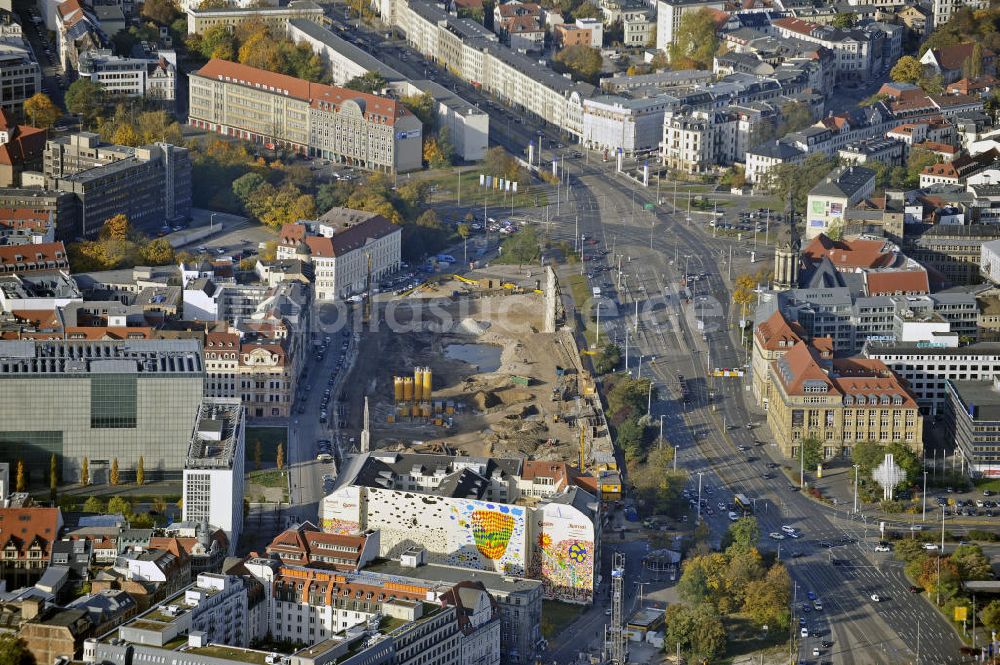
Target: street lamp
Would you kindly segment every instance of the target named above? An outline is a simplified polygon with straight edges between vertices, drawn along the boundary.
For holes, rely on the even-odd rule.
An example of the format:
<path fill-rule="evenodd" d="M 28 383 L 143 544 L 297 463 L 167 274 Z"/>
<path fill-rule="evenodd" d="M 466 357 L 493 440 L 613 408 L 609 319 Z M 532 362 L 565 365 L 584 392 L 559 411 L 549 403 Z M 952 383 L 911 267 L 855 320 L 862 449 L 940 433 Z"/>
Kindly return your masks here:
<path fill-rule="evenodd" d="M 661 414 L 659 417 L 659 449 L 662 449 L 663 439 L 663 426 L 665 414 Z"/>
<path fill-rule="evenodd" d="M 860 465 L 854 463 L 853 467 L 855 471 L 855 477 L 854 500 L 854 514 L 857 514 L 858 510 L 858 488 L 859 482 L 858 477 Z"/>
<path fill-rule="evenodd" d="M 923 472 L 923 483 L 922 506 L 922 522 L 926 521 L 926 510 L 927 504 L 926 500 L 927 478 L 927 472 L 925 469 Z"/>
<path fill-rule="evenodd" d="M 703 472 L 698 472 L 698 491 L 697 514 L 697 522 L 700 523 L 701 513 L 701 507 L 702 485 Z"/>

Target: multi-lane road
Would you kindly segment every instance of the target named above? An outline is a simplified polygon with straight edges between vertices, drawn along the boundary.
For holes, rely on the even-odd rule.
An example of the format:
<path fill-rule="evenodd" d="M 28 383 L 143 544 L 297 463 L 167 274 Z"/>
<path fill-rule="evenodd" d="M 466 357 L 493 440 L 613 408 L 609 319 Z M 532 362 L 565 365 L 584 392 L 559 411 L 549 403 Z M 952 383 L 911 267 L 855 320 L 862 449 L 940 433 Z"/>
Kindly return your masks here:
<path fill-rule="evenodd" d="M 621 280 L 613 269 L 595 276 L 594 284 L 615 292 L 624 316 L 602 324 L 602 335 L 629 341 L 630 368 L 654 379 L 662 397 L 653 407 L 654 422 L 662 416 L 671 444 L 678 446 L 679 463 L 714 491 L 711 502 L 731 500 L 736 491 L 754 498 L 763 536 L 761 548 L 776 549 L 780 542 L 796 587 L 795 621 L 803 615 L 810 634 L 792 647 L 808 662 L 815 647 L 821 650 L 819 661 L 858 665 L 916 662 L 929 663 L 959 663 L 959 641 L 949 626 L 926 601 L 912 597 L 898 561 L 872 550 L 875 529 L 847 514 L 823 507 L 794 490 L 780 471 L 770 471 L 764 464 L 779 455 L 770 445 L 755 446 L 755 440 L 767 440 L 766 427 L 745 428 L 755 420 L 746 405 L 748 383 L 740 379 L 709 379 L 707 370 L 714 367 L 740 367 L 746 363 L 746 352 L 735 341 L 727 276 L 730 238 L 712 238 L 685 220 L 685 213 L 660 209 L 648 213 L 642 205 L 653 202 L 651 193 L 608 171 L 608 164 L 590 164 L 575 160 L 569 201 L 549 231 L 555 238 L 571 240 L 576 232 L 597 238 L 613 266 L 621 265 Z M 678 277 L 687 271 L 707 275 L 695 282 L 690 305 L 678 296 Z M 804 538 L 773 541 L 766 536 L 784 524 L 800 529 Z M 686 409 L 676 393 L 677 374 L 683 374 L 693 396 Z M 821 598 L 824 610 L 804 612 L 805 593 L 812 592 Z M 713 518 L 717 531 L 723 530 L 726 517 L 720 513 Z M 696 329 L 694 307 L 706 328 L 704 334 Z M 800 553 L 797 558 L 788 558 L 789 548 Z M 636 321 L 634 303 L 638 300 L 640 316 Z M 748 447 L 748 453 L 738 452 L 737 445 Z M 880 603 L 870 600 L 873 593 L 880 595 Z M 745 259 L 745 249 L 733 255 Z"/>

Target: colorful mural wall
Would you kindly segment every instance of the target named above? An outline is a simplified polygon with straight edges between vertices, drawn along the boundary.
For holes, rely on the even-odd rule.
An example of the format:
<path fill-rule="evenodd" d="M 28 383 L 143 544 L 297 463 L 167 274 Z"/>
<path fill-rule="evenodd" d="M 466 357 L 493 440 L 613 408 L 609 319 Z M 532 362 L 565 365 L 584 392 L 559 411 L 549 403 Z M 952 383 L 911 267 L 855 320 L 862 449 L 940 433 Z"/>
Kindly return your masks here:
<path fill-rule="evenodd" d="M 354 534 L 362 530 L 362 505 L 363 497 L 361 488 L 354 486 L 346 486 L 327 496 L 322 500 L 320 514 L 320 528 L 326 532 L 340 534 Z"/>
<path fill-rule="evenodd" d="M 568 602 L 587 603 L 593 602 L 595 564 L 598 555 L 593 526 L 589 519 L 573 507 L 560 504 L 548 504 L 536 511 L 536 531 L 531 570 L 531 576 L 542 580 L 545 593 L 547 597 Z"/>

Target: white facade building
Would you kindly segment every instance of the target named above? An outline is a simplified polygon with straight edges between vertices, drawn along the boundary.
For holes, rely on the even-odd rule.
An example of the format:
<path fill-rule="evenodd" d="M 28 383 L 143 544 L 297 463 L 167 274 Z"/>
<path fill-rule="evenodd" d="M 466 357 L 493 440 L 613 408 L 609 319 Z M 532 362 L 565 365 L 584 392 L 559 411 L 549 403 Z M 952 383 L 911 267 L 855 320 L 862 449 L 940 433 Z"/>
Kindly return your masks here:
<path fill-rule="evenodd" d="M 985 242 L 981 245 L 980 274 L 994 284 L 1000 284 L 1000 240 L 993 240 Z"/>
<path fill-rule="evenodd" d="M 176 54 L 172 51 L 165 51 L 154 54 L 149 58 L 128 58 L 116 56 L 109 50 L 89 50 L 79 56 L 79 76 L 98 84 L 109 94 L 114 96 L 143 97 L 171 102 L 176 99 Z"/>
<path fill-rule="evenodd" d="M 656 0 L 656 48 L 663 51 L 674 42 L 676 31 L 679 25 L 681 17 L 685 12 L 697 11 L 704 8 L 719 10 L 723 10 L 725 5 L 723 1 L 703 0 Z"/>
<path fill-rule="evenodd" d="M 198 523 L 205 522 L 224 530 L 229 540 L 230 554 L 234 553 L 240 538 L 243 522 L 245 435 L 245 413 L 240 399 L 211 398 L 203 400 L 197 415 L 183 474 L 183 520 Z"/>
<path fill-rule="evenodd" d="M 575 21 L 576 27 L 585 30 L 589 30 L 591 35 L 591 41 L 590 46 L 594 48 L 601 48 L 603 45 L 603 25 L 602 21 L 596 18 L 580 18 Z"/>
<path fill-rule="evenodd" d="M 370 278 L 374 284 L 385 274 L 397 270 L 401 262 L 401 228 L 380 215 L 344 208 L 333 208 L 316 221 L 286 224 L 281 231 L 277 252 L 277 259 L 297 259 L 312 262 L 315 277 L 314 286 L 316 300 L 338 300 L 363 292 Z"/>
<path fill-rule="evenodd" d="M 731 164 L 736 157 L 737 135 L 737 124 L 736 117 L 724 111 L 677 112 L 665 114 L 662 130 L 661 159 L 663 164 L 670 168 L 693 174 L 709 172 L 720 166 Z"/>
<path fill-rule="evenodd" d="M 587 148 L 615 152 L 620 148 L 625 154 L 654 150 L 661 141 L 664 114 L 677 104 L 677 99 L 669 95 L 632 99 L 619 96 L 606 95 L 583 100 L 584 120 L 583 143 Z"/>
<path fill-rule="evenodd" d="M 924 413 L 935 415 L 943 413 L 948 399 L 946 381 L 950 380 L 965 381 L 991 381 L 1000 377 L 1000 343 L 982 342 L 959 347 L 956 339 L 943 338 L 941 342 L 867 342 L 862 353 L 865 357 L 881 360 L 900 378 L 905 380 Z"/>

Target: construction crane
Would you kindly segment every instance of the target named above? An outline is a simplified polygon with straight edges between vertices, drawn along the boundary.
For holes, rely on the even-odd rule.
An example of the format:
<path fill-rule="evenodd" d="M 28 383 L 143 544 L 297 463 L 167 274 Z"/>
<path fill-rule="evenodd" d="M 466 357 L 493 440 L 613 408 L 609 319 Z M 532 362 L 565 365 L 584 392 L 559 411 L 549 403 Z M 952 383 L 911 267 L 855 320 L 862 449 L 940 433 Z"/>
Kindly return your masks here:
<path fill-rule="evenodd" d="M 625 554 L 615 552 L 611 574 L 612 592 L 612 606 L 611 625 L 606 627 L 605 652 L 604 661 L 612 665 L 626 665 L 628 656 L 627 647 L 628 635 L 625 629 L 624 618 L 624 608 Z"/>

